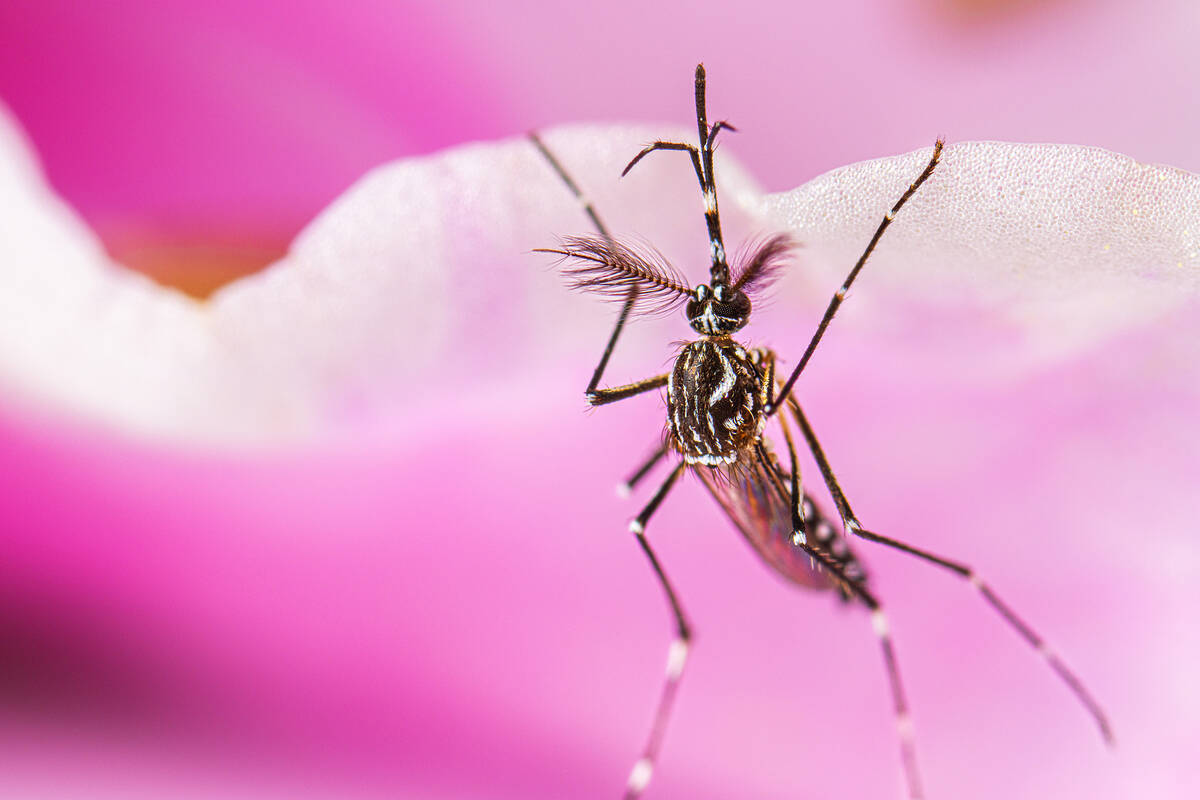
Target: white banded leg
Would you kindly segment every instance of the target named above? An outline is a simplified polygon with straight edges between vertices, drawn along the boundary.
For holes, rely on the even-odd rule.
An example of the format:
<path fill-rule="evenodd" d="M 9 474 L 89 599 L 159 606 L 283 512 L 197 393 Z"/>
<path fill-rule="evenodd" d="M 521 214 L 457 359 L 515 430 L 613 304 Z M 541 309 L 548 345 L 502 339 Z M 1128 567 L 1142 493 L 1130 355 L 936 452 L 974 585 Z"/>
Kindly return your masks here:
<path fill-rule="evenodd" d="M 545 159 L 573 195 L 598 232 L 606 238 L 611 238 L 609 231 L 599 216 L 590 200 L 554 155 L 544 143 L 536 132 L 530 132 L 528 136 L 531 142 Z"/>
<path fill-rule="evenodd" d="M 663 589 L 673 614 L 675 625 L 675 634 L 669 648 L 664 686 L 656 709 L 652 726 L 644 747 L 630 774 L 624 796 L 625 800 L 633 800 L 641 795 L 651 779 L 670 715 L 689 653 L 692 636 L 692 632 L 676 593 L 645 535 L 645 526 L 686 467 L 681 461 L 671 472 L 644 509 L 630 524 L 630 531 L 635 534 Z"/>
<path fill-rule="evenodd" d="M 989 604 L 1039 653 L 1048 665 L 1066 684 L 1093 717 L 1100 730 L 1103 739 L 1110 747 L 1115 745 L 1115 738 L 1106 714 L 1079 678 L 1033 629 L 1019 617 L 993 591 L 975 572 L 968 567 L 950 562 L 940 564 L 964 576 L 972 586 L 978 590 Z M 917 550 L 914 554 L 937 563 L 936 557 Z M 869 538 L 876 541 L 883 538 L 872 534 Z"/>
<path fill-rule="evenodd" d="M 704 199 L 705 218 L 710 240 L 711 282 L 713 286 L 729 283 L 729 269 L 719 218 L 713 160 L 713 147 L 716 135 L 723 129 L 735 131 L 734 127 L 725 121 L 719 121 L 710 128 L 707 122 L 706 101 L 706 71 L 701 63 L 695 70 L 695 92 L 696 116 L 699 138 L 699 147 L 686 143 L 659 140 L 643 148 L 629 163 L 622 172 L 622 178 L 644 157 L 657 150 L 674 150 L 688 153 L 699 182 Z"/>
<path fill-rule="evenodd" d="M 639 797 L 648 785 L 653 773 L 669 716 L 687 660 L 690 649 L 690 635 L 679 634 L 673 640 L 669 649 L 666 667 L 666 677 L 664 687 L 655 716 L 655 720 L 645 748 L 630 773 L 624 797 L 628 800 Z"/>
<path fill-rule="evenodd" d="M 635 391 L 624 393 L 597 389 L 623 329 L 632 311 L 638 296 L 638 287 L 631 286 L 600 359 L 585 391 L 585 396 L 590 404 L 596 405 L 621 399 L 639 393 Z M 598 232 L 607 240 L 612 241 L 612 236 L 590 201 L 567 171 L 535 132 L 530 132 L 528 138 L 573 195 Z M 634 384 L 630 387 L 635 387 L 640 384 Z"/>
<path fill-rule="evenodd" d="M 916 756 L 914 728 L 891 639 L 889 622 L 882 607 L 877 602 L 871 613 L 872 626 L 881 646 L 893 701 L 895 720 L 909 796 L 913 800 L 924 797 Z"/>
<path fill-rule="evenodd" d="M 872 627 L 880 643 L 892 699 L 903 768 L 910 800 L 919 800 L 924 797 L 915 748 L 914 728 L 890 633 L 890 626 L 882 605 L 860 582 L 852 579 L 834 558 L 808 542 L 802 529 L 796 529 L 796 521 L 812 517 L 816 511 L 800 490 L 798 478 L 798 464 L 795 446 L 785 420 L 781 416 L 780 420 L 791 463 L 792 479 L 790 490 L 793 525 L 793 544 L 804 550 L 837 578 L 846 590 L 870 609 Z M 764 453 L 759 458 L 770 468 Z"/>
<path fill-rule="evenodd" d="M 618 485 L 616 490 L 619 497 L 623 499 L 630 497 L 633 491 L 641 481 L 665 456 L 668 450 L 668 446 L 664 440 L 656 449 L 651 456 Z"/>
<path fill-rule="evenodd" d="M 773 400 L 765 406 L 764 413 L 768 416 L 773 416 L 790 396 L 791 390 L 815 351 L 826 330 L 849 290 L 886 230 L 900 210 L 930 176 L 939 163 L 945 140 L 938 138 L 935 143 L 930 160 L 917 178 L 885 215 L 865 249 L 839 289 L 834 294 L 814 334 L 799 361 Z"/>
<path fill-rule="evenodd" d="M 797 402 L 789 397 L 787 403 L 803 432 L 810 449 L 842 517 L 846 531 L 860 537 L 907 553 L 959 576 L 964 579 L 980 593 L 983 598 L 1045 661 L 1067 686 L 1094 719 L 1106 744 L 1111 746 L 1115 743 L 1112 730 L 1106 714 L 1079 678 L 1047 645 L 1044 639 L 995 594 L 973 569 L 967 565 L 950 560 L 891 538 L 864 529 L 853 513 L 840 487 L 808 421 Z"/>

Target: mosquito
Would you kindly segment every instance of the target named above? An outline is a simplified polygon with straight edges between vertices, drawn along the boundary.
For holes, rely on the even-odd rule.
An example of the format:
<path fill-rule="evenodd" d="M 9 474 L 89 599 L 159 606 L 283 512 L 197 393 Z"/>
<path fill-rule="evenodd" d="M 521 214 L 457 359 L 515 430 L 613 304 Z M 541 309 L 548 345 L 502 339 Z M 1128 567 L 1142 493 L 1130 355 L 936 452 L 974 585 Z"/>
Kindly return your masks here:
<path fill-rule="evenodd" d="M 691 647 L 692 628 L 679 597 L 645 532 L 649 521 L 687 469 L 697 476 L 758 555 L 789 582 L 801 588 L 835 590 L 842 600 L 865 608 L 880 645 L 891 694 L 909 799 L 923 798 L 909 709 L 883 607 L 850 543 L 852 536 L 896 549 L 962 577 L 1048 664 L 1093 717 L 1106 744 L 1114 741 L 1106 715 L 1079 679 L 1032 628 L 1008 607 L 972 567 L 865 529 L 853 512 L 806 415 L 791 392 L 856 278 L 898 212 L 937 169 L 945 141 L 937 139 L 927 165 L 884 216 L 857 262 L 834 294 L 800 360 L 785 380 L 776 374 L 776 354 L 767 347 L 749 348 L 733 338 L 750 320 L 752 301 L 778 277 L 797 243 L 783 234 L 764 239 L 732 268 L 727 259 L 718 210 L 713 153 L 719 133 L 737 130 L 725 120 L 708 125 L 706 109 L 706 75 L 702 63 L 695 70 L 695 102 L 699 144 L 658 140 L 646 146 L 625 166 L 622 177 L 653 151 L 678 151 L 688 155 L 700 185 L 711 256 L 709 283 L 694 286 L 658 252 L 613 238 L 582 190 L 536 134 L 529 135 L 533 144 L 582 206 L 597 235 L 564 237 L 558 247 L 538 250 L 558 255 L 569 286 L 622 304 L 616 322 L 584 394 L 590 406 L 604 405 L 665 388 L 667 423 L 662 442 L 620 487 L 629 493 L 664 459 L 676 463 L 629 527 L 664 592 L 674 623 L 665 679 L 647 739 L 627 781 L 624 800 L 639 798 L 650 782 Z M 624 326 L 630 318 L 681 309 L 699 338 L 683 345 L 669 372 L 619 386 L 601 387 L 601 380 Z M 840 526 L 802 490 L 792 423 L 812 455 L 837 510 Z M 778 420 L 788 460 L 784 465 L 763 432 L 770 419 Z"/>

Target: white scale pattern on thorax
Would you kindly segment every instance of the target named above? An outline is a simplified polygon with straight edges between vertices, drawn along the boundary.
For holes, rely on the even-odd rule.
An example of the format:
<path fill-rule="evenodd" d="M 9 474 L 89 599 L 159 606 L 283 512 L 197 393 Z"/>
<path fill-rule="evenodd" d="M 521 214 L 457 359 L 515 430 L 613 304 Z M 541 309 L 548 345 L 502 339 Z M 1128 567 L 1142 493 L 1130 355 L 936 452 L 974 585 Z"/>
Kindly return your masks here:
<path fill-rule="evenodd" d="M 752 356 L 744 347 L 726 340 L 705 338 L 687 345 L 680 354 L 668 380 L 669 423 L 675 443 L 688 463 L 716 466 L 737 461 L 743 448 L 757 439 L 763 421 L 757 407 L 764 401 L 756 354 Z"/>

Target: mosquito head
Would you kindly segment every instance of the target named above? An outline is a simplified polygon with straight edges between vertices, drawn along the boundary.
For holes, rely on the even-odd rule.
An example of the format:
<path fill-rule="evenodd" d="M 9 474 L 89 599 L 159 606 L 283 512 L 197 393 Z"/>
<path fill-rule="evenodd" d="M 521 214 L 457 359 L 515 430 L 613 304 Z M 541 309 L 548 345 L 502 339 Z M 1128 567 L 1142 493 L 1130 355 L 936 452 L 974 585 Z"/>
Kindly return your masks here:
<path fill-rule="evenodd" d="M 748 320 L 751 310 L 751 301 L 741 289 L 732 288 L 723 283 L 717 283 L 711 288 L 703 283 L 694 289 L 686 308 L 689 323 L 695 331 L 706 336 L 719 336 L 730 335 L 743 327 Z"/>

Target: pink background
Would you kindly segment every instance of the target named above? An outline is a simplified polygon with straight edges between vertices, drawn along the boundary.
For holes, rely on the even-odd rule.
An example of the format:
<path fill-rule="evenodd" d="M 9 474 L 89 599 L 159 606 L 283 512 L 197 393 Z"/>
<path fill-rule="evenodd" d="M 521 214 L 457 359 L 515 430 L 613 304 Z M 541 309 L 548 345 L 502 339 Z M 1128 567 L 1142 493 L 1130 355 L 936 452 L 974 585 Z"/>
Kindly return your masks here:
<path fill-rule="evenodd" d="M 651 402 L 582 415 L 578 396 L 596 354 L 569 362 L 512 366 L 530 387 L 526 403 L 469 419 L 429 420 L 444 436 L 353 447 L 320 446 L 262 456 L 185 454 L 72 424 L 33 424 L 11 408 L 0 419 L 3 496 L 0 505 L 0 779 L 13 796 L 92 796 L 106 792 L 166 796 L 616 797 L 643 737 L 668 641 L 665 609 L 610 490 L 660 428 L 662 412 Z M 688 121 L 691 67 L 702 58 L 711 70 L 710 104 L 748 133 L 728 143 L 769 189 L 787 189 L 841 163 L 914 149 L 934 138 L 1082 142 L 1200 171 L 1195 3 L 942 3 L 724 4 L 670 8 L 614 1 L 593 6 L 342 3 L 17 3 L 0 6 L 0 95 L 27 128 L 54 185 L 97 227 L 117 257 L 215 247 L 216 257 L 186 258 L 187 270 L 243 269 L 260 252 L 262 265 L 317 211 L 375 163 L 566 120 Z M 889 601 L 930 797 L 1191 797 L 1200 787 L 1191 766 L 1200 707 L 1191 661 L 1199 654 L 1195 486 L 1200 474 L 1196 384 L 1140 384 L 1118 370 L 1170 333 L 1150 328 L 1015 384 L 965 388 L 924 360 L 831 341 L 804 394 L 860 515 L 876 528 L 971 562 L 1067 656 L 1111 711 L 1120 747 L 1106 753 L 1083 714 L 1037 660 L 955 580 L 876 548 L 860 547 Z M 789 593 L 763 571 L 691 482 L 657 517 L 654 534 L 700 632 L 652 797 L 900 797 L 899 768 L 882 670 L 866 620 L 823 599 Z M 159 254 L 143 267 L 177 275 Z"/>

